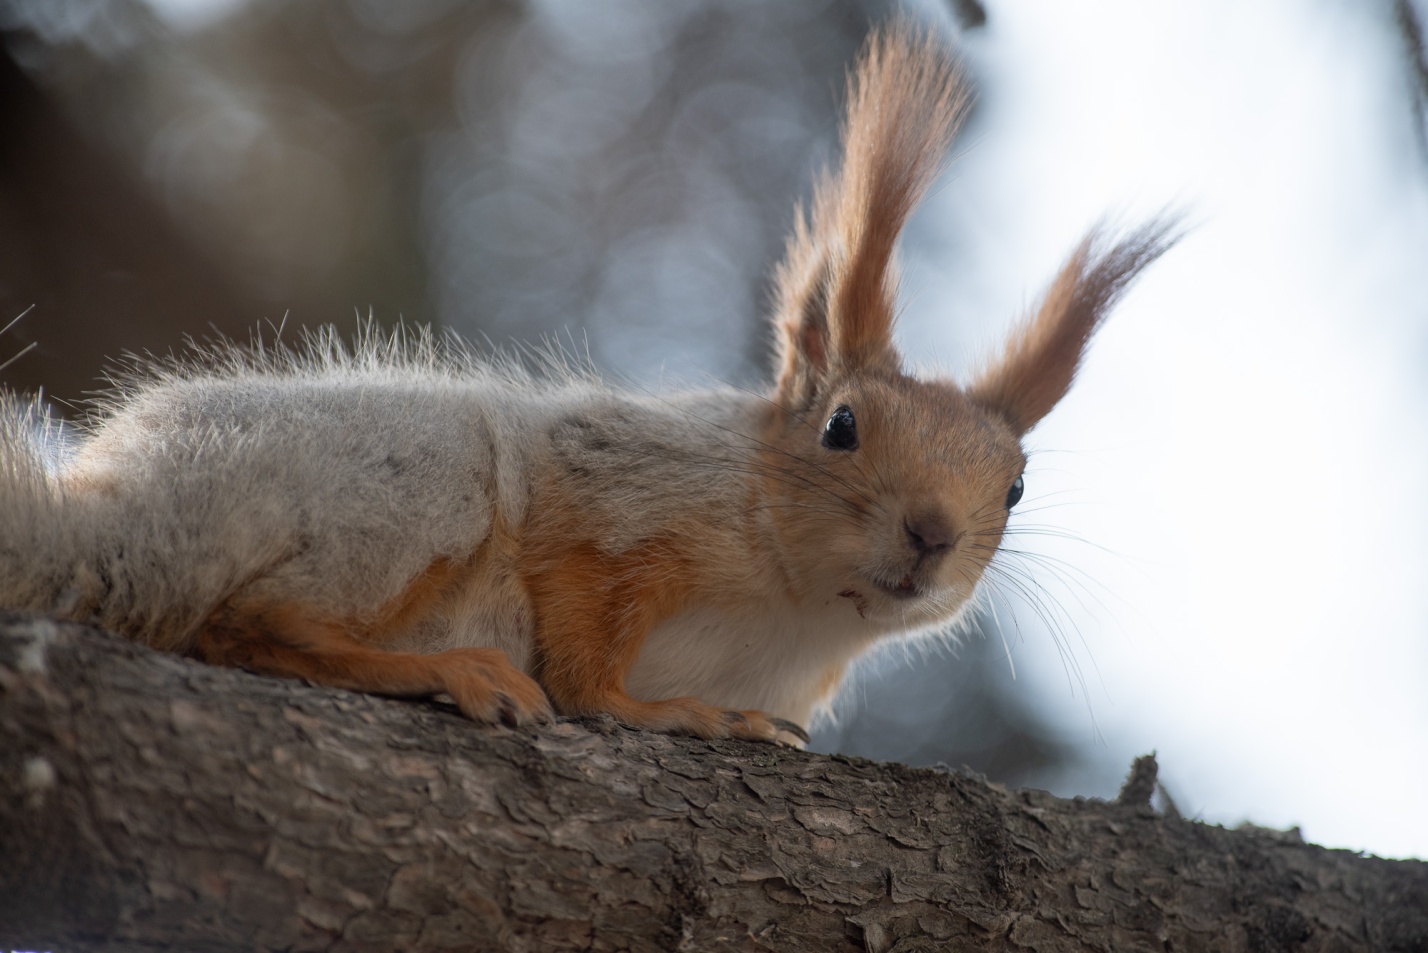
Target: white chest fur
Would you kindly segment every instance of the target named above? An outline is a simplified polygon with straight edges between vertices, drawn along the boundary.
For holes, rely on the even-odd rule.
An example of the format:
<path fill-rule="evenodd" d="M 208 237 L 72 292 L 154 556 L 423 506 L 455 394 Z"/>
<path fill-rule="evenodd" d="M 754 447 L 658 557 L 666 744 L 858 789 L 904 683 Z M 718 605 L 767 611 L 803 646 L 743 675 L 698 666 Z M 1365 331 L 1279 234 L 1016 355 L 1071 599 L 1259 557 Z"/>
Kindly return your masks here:
<path fill-rule="evenodd" d="M 738 709 L 758 709 L 805 725 L 830 699 L 845 666 L 879 636 L 877 630 L 859 618 L 847 600 L 830 599 L 826 606 L 795 605 L 783 601 L 735 610 L 704 607 L 683 612 L 658 626 L 649 636 L 625 684 L 630 695 L 642 701 L 691 695 L 713 705 Z"/>

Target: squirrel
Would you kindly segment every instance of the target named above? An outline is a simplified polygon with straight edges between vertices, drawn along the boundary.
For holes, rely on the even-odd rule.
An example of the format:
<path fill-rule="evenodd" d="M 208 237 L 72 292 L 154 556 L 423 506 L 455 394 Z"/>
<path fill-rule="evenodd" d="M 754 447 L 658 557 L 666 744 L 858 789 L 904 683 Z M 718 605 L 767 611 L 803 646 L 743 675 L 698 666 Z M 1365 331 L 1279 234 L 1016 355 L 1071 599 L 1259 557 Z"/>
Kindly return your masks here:
<path fill-rule="evenodd" d="M 941 41 L 900 20 L 871 35 L 848 79 L 840 168 L 819 178 L 809 208 L 799 208 L 775 282 L 776 377 L 762 394 L 725 387 L 665 395 L 627 392 L 557 360 L 534 370 L 422 330 L 364 331 L 352 347 L 326 328 L 297 348 L 220 345 L 173 363 L 146 362 L 97 405 L 81 437 L 56 452 L 44 406 L 8 394 L 0 408 L 0 605 L 97 623 L 149 646 L 225 666 L 363 692 L 415 698 L 445 693 L 475 722 L 526 725 L 565 715 L 608 713 L 624 725 L 709 738 L 735 737 L 804 745 L 810 720 L 827 710 L 851 663 L 881 639 L 948 629 L 967 608 L 1023 492 L 1023 437 L 1067 393 L 1092 334 L 1132 280 L 1177 240 L 1165 216 L 1123 233 L 1093 227 L 998 357 L 966 384 L 909 375 L 892 339 L 897 302 L 894 248 L 904 224 L 937 177 L 971 99 L 965 76 Z"/>

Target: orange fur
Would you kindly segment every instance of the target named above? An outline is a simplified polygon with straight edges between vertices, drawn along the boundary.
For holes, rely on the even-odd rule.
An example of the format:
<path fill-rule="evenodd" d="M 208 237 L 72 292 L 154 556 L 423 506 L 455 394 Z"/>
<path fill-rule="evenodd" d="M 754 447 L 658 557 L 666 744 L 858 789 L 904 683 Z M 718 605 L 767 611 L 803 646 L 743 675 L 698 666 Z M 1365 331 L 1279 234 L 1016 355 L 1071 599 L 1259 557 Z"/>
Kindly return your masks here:
<path fill-rule="evenodd" d="M 824 373 L 832 354 L 842 370 L 898 369 L 900 361 L 890 342 L 898 291 L 893 257 L 897 239 L 909 216 L 941 172 L 947 150 L 970 105 L 970 94 L 959 67 L 940 41 L 905 21 L 898 21 L 869 41 L 848 81 L 847 118 L 842 131 L 844 160 L 837 177 L 824 176 L 816 188 L 810 222 L 800 210 L 776 280 L 781 325 L 780 392 L 812 390 L 808 372 Z"/>
<path fill-rule="evenodd" d="M 439 605 L 462 581 L 469 568 L 464 562 L 440 556 L 409 583 L 407 588 L 379 608 L 372 622 L 363 628 L 363 640 L 380 645 L 389 642 L 411 630 L 424 619 L 429 617 Z"/>
<path fill-rule="evenodd" d="M 1051 410 L 1068 391 L 1090 340 L 1108 312 L 1144 268 L 1163 254 L 1179 237 L 1173 219 L 1153 220 L 1106 249 L 1104 229 L 1094 229 L 1073 252 L 1032 316 L 1011 337 L 1000 361 L 986 372 L 969 389 L 973 398 L 1006 420 L 1019 435 L 1027 432 Z"/>
<path fill-rule="evenodd" d="M 848 663 L 844 662 L 835 665 L 828 668 L 818 681 L 815 696 L 819 707 L 830 705 L 843 681 L 848 669 Z"/>
<path fill-rule="evenodd" d="M 418 697 L 448 692 L 466 715 L 479 721 L 521 724 L 548 719 L 551 707 L 538 683 L 514 667 L 502 650 L 486 648 L 461 648 L 433 654 L 395 652 L 365 644 L 357 636 L 379 640 L 397 633 L 430 611 L 459 576 L 462 564 L 440 558 L 380 610 L 374 623 L 364 624 L 321 616 L 300 605 L 251 605 L 239 595 L 218 609 L 201 628 L 193 651 L 209 664 L 236 667 L 262 674 L 302 679 L 332 687 L 403 697 Z"/>
<path fill-rule="evenodd" d="M 558 712 L 565 714 L 608 713 L 627 725 L 662 731 L 678 731 L 709 738 L 735 736 L 773 741 L 785 727 L 762 712 L 722 709 L 688 697 L 641 702 L 629 696 L 624 682 L 652 628 L 681 610 L 698 588 L 693 561 L 673 540 L 650 540 L 624 553 L 609 553 L 590 541 L 532 551 L 523 576 L 536 609 L 536 641 L 539 676 Z"/>

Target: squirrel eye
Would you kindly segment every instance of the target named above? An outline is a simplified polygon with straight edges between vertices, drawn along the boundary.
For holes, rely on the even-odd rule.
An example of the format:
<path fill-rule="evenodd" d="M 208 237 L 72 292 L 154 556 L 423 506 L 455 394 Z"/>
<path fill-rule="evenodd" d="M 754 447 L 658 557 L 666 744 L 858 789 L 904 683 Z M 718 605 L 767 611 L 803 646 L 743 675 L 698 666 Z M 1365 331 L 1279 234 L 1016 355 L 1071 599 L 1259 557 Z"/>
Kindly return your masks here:
<path fill-rule="evenodd" d="M 859 444 L 855 418 L 850 408 L 844 405 L 838 407 L 830 417 L 825 427 L 822 440 L 823 446 L 833 450 L 850 451 L 856 449 Z"/>
<path fill-rule="evenodd" d="M 1009 490 L 1006 500 L 1006 508 L 1009 510 L 1015 506 L 1022 498 L 1024 490 L 1023 478 L 1019 475 Z"/>

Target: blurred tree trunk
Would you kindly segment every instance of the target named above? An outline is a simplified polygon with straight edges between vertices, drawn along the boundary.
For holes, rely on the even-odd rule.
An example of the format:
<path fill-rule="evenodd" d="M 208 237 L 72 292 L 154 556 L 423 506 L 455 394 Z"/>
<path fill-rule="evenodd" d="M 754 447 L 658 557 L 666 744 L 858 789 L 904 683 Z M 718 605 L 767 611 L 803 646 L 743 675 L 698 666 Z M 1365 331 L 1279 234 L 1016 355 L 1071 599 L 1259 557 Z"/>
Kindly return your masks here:
<path fill-rule="evenodd" d="M 0 364 L 33 343 L 37 348 L 5 369 L 5 383 L 15 391 L 45 391 L 68 402 L 95 388 L 97 370 L 126 351 L 166 351 L 178 344 L 181 331 L 220 331 L 238 337 L 266 314 L 260 304 L 240 292 L 186 241 L 135 179 L 76 130 L 53 99 L 46 95 L 4 49 L 14 36 L 0 34 L 0 106 L 5 125 L 0 138 L 0 327 L 26 312 L 0 342 Z"/>
<path fill-rule="evenodd" d="M 1143 758 L 1119 802 L 1067 801 L 957 775 L 742 743 L 711 743 L 629 731 L 606 721 L 566 722 L 541 732 L 475 727 L 440 705 L 390 701 L 220 670 L 146 650 L 96 630 L 13 614 L 0 616 L 0 942 L 5 950 L 571 950 L 1428 950 L 1428 863 L 1387 861 L 1304 845 L 1295 836 L 1255 829 L 1228 830 L 1159 815 L 1149 806 L 1154 764 Z"/>

